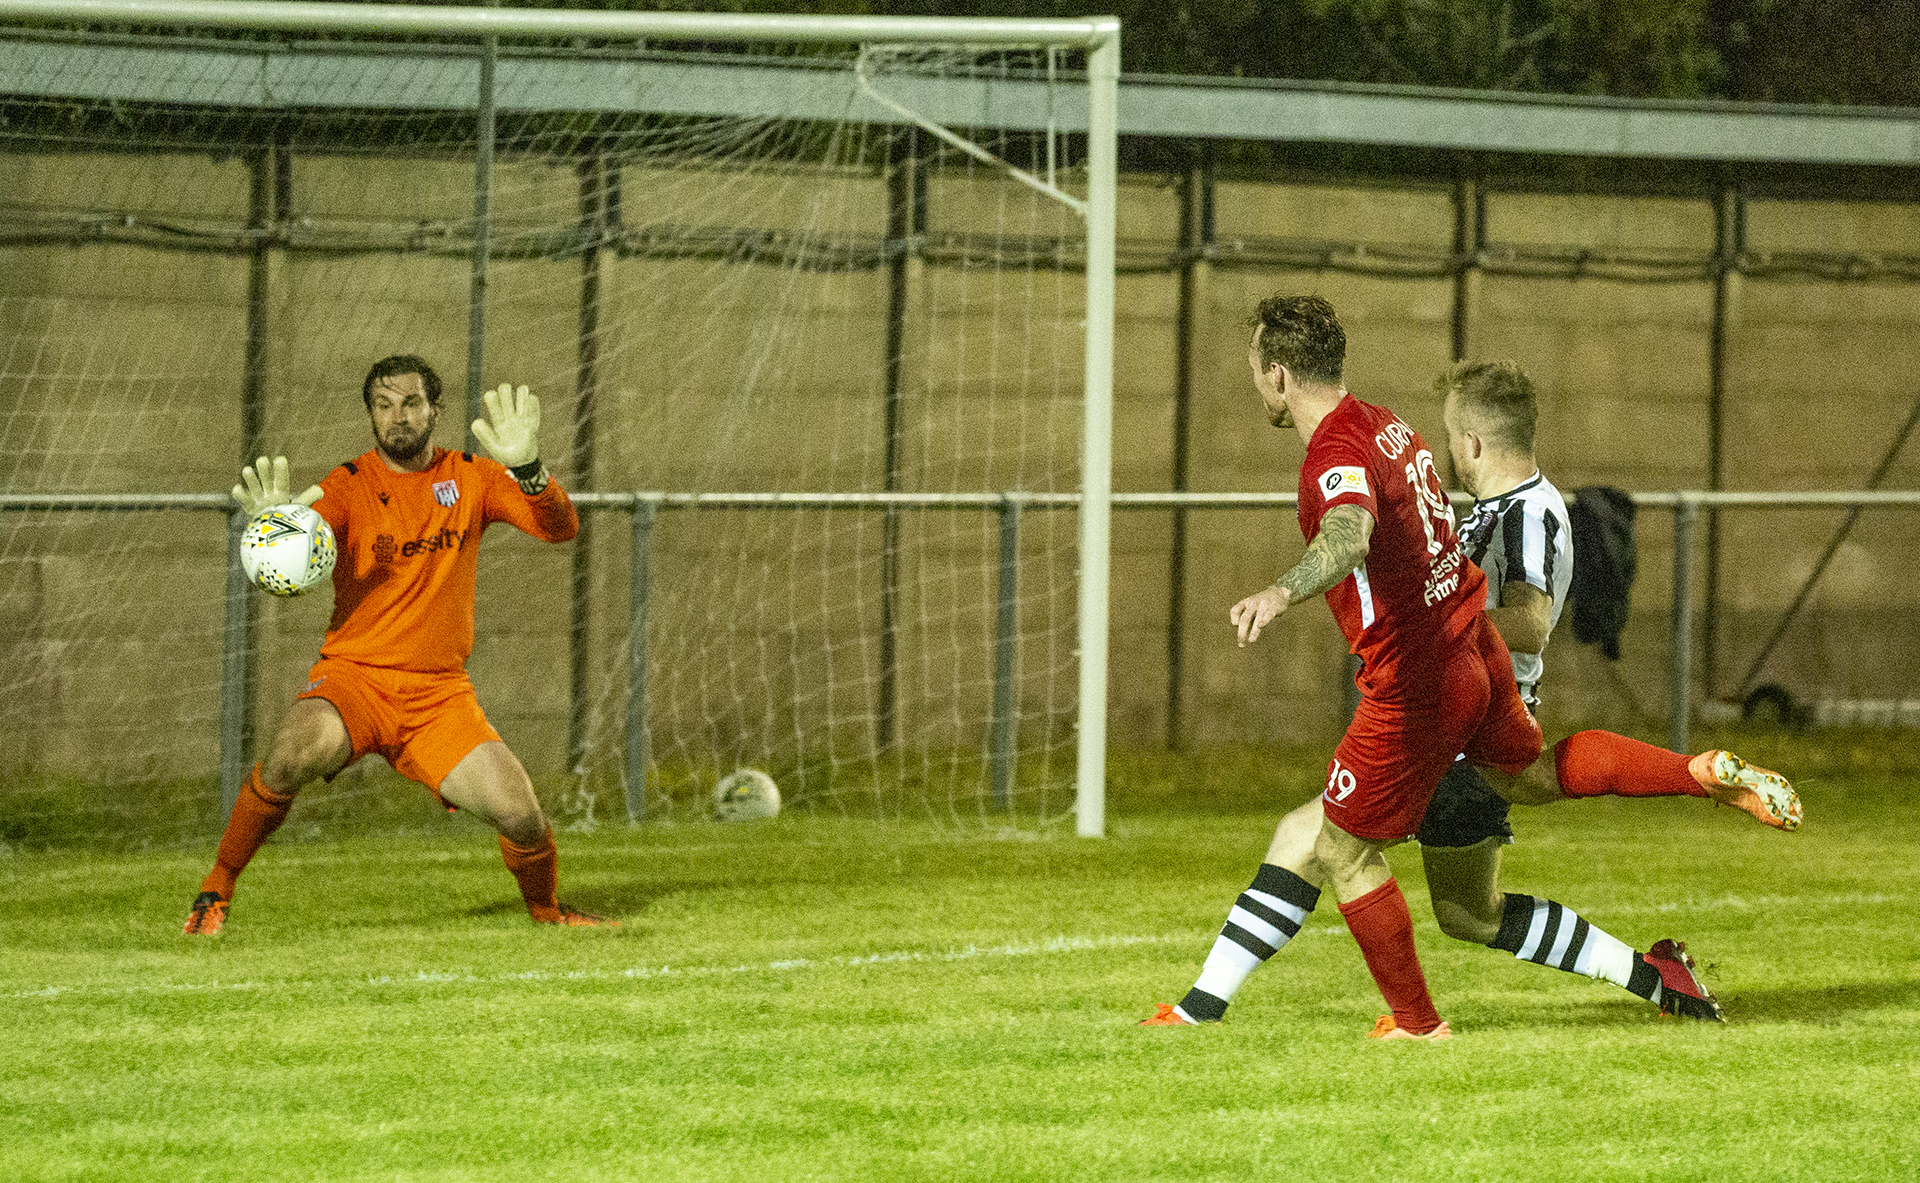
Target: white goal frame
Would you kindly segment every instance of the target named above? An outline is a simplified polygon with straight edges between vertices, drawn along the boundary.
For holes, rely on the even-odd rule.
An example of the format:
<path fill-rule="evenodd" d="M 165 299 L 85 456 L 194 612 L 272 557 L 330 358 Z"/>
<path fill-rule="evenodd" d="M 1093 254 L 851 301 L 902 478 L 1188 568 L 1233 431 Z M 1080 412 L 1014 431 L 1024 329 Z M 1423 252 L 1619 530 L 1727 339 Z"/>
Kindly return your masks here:
<path fill-rule="evenodd" d="M 1059 47 L 1087 51 L 1085 123 L 1073 112 L 1062 112 L 1061 129 L 1086 132 L 1088 187 L 1081 214 L 1086 226 L 1084 415 L 1081 463 L 1077 629 L 1078 683 L 1077 700 L 1076 831 L 1083 838 L 1104 835 L 1112 452 L 1112 415 L 1120 20 L 1107 16 L 1059 19 L 907 18 L 549 10 L 268 0 L 0 0 L 0 18 L 31 23 L 184 26 L 308 32 L 434 35 L 488 40 L 505 36 L 758 42 L 959 44 L 986 47 Z"/>

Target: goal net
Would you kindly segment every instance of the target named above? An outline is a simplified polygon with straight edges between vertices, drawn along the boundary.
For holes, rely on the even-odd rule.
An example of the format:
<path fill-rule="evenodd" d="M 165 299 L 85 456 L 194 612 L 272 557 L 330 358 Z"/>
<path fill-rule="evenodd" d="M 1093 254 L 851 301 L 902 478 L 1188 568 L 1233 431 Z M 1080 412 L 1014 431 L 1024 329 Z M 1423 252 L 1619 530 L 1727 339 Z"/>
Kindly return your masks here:
<path fill-rule="evenodd" d="M 252 28 L 18 25 L 34 5 L 10 3 L 0 46 L 0 581 L 0 842 L 206 840 L 316 658 L 332 593 L 275 601 L 238 583 L 225 492 L 252 456 L 286 454 L 299 488 L 373 446 L 359 388 L 373 361 L 398 352 L 426 357 L 444 381 L 436 443 L 467 450 L 481 388 L 523 382 L 542 398 L 542 456 L 582 509 L 579 540 L 551 547 L 499 526 L 482 547 L 472 676 L 483 704 L 560 824 L 706 816 L 714 781 L 738 767 L 764 768 L 799 810 L 1035 827 L 1073 816 L 1085 749 L 1083 679 L 1104 676 L 1104 649 L 1083 654 L 1084 597 L 1104 598 L 1104 518 L 1079 512 L 1083 491 L 1104 492 L 1105 349 L 1088 345 L 1110 323 L 1112 140 L 1088 137 L 1090 22 L 1055 22 L 1019 37 L 1005 22 L 960 22 L 934 43 L 928 26 L 788 24 L 803 36 L 779 43 L 749 18 L 693 18 L 648 35 L 641 15 L 486 12 L 491 24 L 292 34 L 293 5 L 234 5 L 265 17 Z M 303 794 L 294 828 L 418 822 L 433 810 L 374 758 Z M 1081 807 L 1081 832 L 1099 832 L 1098 799 Z"/>

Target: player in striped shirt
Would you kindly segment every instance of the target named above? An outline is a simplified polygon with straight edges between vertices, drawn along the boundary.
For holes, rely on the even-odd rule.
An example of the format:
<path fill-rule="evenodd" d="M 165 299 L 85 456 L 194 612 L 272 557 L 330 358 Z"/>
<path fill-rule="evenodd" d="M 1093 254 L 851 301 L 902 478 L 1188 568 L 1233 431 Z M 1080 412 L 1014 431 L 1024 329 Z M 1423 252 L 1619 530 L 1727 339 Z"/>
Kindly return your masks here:
<path fill-rule="evenodd" d="M 1563 608 L 1572 577 L 1571 531 L 1563 498 L 1537 468 L 1533 443 L 1537 411 L 1532 383 L 1514 362 L 1459 362 L 1438 379 L 1454 470 L 1477 502 L 1462 528 L 1464 549 L 1487 574 L 1487 612 L 1511 650 L 1515 679 L 1529 708 L 1537 710 L 1543 650 Z M 1520 776 L 1495 776 L 1497 792 L 1512 803 L 1534 804 L 1601 795 L 1642 796 L 1692 795 L 1738 808 L 1764 824 L 1789 831 L 1799 828 L 1801 804 L 1786 779 L 1719 749 L 1685 757 L 1613 733 L 1586 730 L 1555 745 L 1553 762 L 1541 761 Z"/>
<path fill-rule="evenodd" d="M 1637 796 L 1689 794 L 1733 804 L 1769 824 L 1787 830 L 1799 825 L 1800 803 L 1785 779 L 1720 750 L 1685 757 L 1614 733 L 1587 731 L 1568 738 L 1519 777 L 1458 760 L 1440 782 L 1418 834 L 1436 918 L 1447 935 L 1511 952 L 1518 958 L 1612 982 L 1674 1014 L 1717 1021 L 1720 1007 L 1694 975 L 1685 944 L 1663 939 L 1641 954 L 1556 901 L 1500 891 L 1500 847 L 1512 840 L 1507 805 L 1613 793 Z M 1477 501 L 1462 526 L 1463 548 L 1487 576 L 1487 612 L 1511 651 L 1516 682 L 1530 710 L 1537 710 L 1544 647 L 1565 603 L 1575 559 L 1564 498 L 1536 466 L 1533 441 L 1537 411 L 1533 384 L 1515 363 L 1501 362 L 1459 362 L 1437 381 L 1456 477 Z"/>

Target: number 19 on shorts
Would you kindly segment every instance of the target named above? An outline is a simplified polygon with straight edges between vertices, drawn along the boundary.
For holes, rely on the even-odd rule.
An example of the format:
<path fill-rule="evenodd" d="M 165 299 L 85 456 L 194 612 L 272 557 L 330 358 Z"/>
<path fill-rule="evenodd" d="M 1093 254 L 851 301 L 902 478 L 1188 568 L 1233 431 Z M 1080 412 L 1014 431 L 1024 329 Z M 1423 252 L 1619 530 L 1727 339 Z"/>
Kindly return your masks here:
<path fill-rule="evenodd" d="M 1330 804 L 1341 804 L 1355 791 L 1357 784 L 1354 774 L 1336 759 L 1330 762 L 1329 775 L 1324 795 Z"/>

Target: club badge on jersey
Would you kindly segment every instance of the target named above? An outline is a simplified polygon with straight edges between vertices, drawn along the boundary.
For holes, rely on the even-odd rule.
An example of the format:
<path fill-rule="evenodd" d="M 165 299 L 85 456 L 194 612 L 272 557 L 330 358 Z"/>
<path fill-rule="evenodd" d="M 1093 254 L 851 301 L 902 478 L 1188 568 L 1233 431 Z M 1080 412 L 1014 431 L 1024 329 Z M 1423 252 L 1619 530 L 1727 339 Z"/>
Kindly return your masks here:
<path fill-rule="evenodd" d="M 457 481 L 450 479 L 433 483 L 432 488 L 436 502 L 443 507 L 453 507 L 459 499 L 459 491 Z"/>

